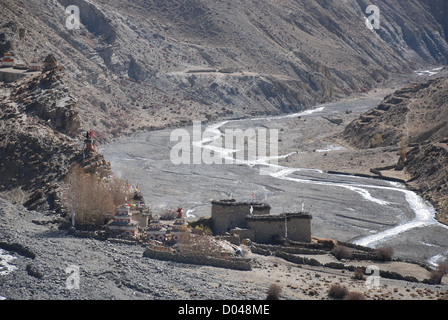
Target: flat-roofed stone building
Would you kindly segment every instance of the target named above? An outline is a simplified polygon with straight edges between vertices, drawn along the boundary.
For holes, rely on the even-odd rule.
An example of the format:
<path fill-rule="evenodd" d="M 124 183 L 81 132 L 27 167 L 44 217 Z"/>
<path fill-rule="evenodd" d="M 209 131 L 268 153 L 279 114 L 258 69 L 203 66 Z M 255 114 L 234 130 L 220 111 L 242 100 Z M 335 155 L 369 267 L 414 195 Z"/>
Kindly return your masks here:
<path fill-rule="evenodd" d="M 300 213 L 286 213 L 278 215 L 257 215 L 247 216 L 247 228 L 254 230 L 254 238 L 250 240 L 260 243 L 272 243 L 275 239 L 283 237 L 293 241 L 304 242 L 311 242 L 311 215 L 306 213 L 298 212 Z"/>
<path fill-rule="evenodd" d="M 218 200 L 212 201 L 211 217 L 213 221 L 213 234 L 222 234 L 228 232 L 239 235 L 242 238 L 248 238 L 253 241 L 261 243 L 273 243 L 277 239 L 282 238 L 286 238 L 293 241 L 304 242 L 311 242 L 311 222 L 312 216 L 306 212 L 290 213 L 285 213 L 278 215 L 270 215 L 271 208 L 268 204 L 255 202 L 238 202 L 233 199 L 227 200 Z"/>
<path fill-rule="evenodd" d="M 267 204 L 255 202 L 237 202 L 233 199 L 228 199 L 226 200 L 216 200 L 212 201 L 211 216 L 213 220 L 213 232 L 216 234 L 224 233 L 236 227 L 245 228 L 247 227 L 246 216 L 250 214 L 256 215 L 260 214 L 269 215 L 271 207 Z"/>

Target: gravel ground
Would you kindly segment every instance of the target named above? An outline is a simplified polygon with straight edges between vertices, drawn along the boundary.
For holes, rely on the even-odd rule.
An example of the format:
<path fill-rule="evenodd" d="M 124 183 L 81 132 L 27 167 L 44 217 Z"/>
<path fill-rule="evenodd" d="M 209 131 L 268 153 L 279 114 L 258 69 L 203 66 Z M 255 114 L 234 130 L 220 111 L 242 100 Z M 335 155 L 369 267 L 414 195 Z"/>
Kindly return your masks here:
<path fill-rule="evenodd" d="M 275 257 L 250 254 L 256 262 L 252 271 L 240 271 L 155 260 L 143 257 L 144 246 L 139 245 L 125 244 L 71 236 L 64 230 L 58 230 L 57 224 L 36 224 L 36 222 L 53 221 L 53 216 L 28 210 L 0 199 L 0 219 L 2 227 L 0 241 L 22 245 L 35 254 L 34 258 L 16 252 L 3 250 L 3 261 L 6 253 L 14 258 L 8 263 L 16 269 L 0 274 L 0 294 L 4 299 L 25 300 L 153 300 L 262 300 L 266 298 L 266 292 L 271 284 L 278 284 L 282 289 L 281 299 L 311 299 L 315 300 L 328 299 L 328 291 L 331 284 L 340 283 L 346 286 L 351 291 L 363 292 L 370 299 L 438 299 L 448 293 L 448 287 L 445 279 L 442 285 L 427 285 L 395 280 L 382 279 L 378 288 L 369 289 L 364 281 L 352 279 L 352 272 L 304 265 L 297 265 Z M 417 265 L 391 262 L 378 265 L 383 270 L 399 270 L 422 279 L 428 275 L 426 270 Z M 76 286 L 69 268 L 74 266 L 79 268 L 79 287 Z M 313 256 L 323 262 L 334 261 L 331 255 Z"/>

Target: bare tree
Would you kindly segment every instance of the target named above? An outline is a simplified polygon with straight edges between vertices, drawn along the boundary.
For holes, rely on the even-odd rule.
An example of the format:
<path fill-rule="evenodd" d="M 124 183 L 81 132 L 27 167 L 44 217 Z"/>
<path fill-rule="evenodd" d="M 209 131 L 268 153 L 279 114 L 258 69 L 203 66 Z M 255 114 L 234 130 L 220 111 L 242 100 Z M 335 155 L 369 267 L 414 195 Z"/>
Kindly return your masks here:
<path fill-rule="evenodd" d="M 92 174 L 86 174 L 83 168 L 76 164 L 74 164 L 66 179 L 63 187 L 65 204 L 72 214 L 72 220 L 75 224 L 88 225 L 92 225 L 96 226 L 104 224 L 105 218 L 107 214 L 113 214 L 116 208 L 111 190 L 107 183 Z"/>

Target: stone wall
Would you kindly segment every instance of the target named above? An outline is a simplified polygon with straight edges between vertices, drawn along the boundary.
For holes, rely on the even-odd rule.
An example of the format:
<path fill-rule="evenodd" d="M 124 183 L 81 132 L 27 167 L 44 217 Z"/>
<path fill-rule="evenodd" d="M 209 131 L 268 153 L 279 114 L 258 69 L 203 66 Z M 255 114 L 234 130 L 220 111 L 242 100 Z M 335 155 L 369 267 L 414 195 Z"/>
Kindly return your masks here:
<path fill-rule="evenodd" d="M 311 215 L 303 213 L 288 213 L 286 214 L 272 216 L 270 215 L 250 216 L 246 217 L 247 223 L 247 227 L 254 230 L 254 239 L 251 239 L 258 243 L 272 243 L 277 238 L 283 237 L 293 241 L 306 242 L 311 242 Z"/>
<path fill-rule="evenodd" d="M 347 264 L 343 262 L 334 262 L 322 263 L 316 259 L 302 256 L 299 254 L 319 255 L 329 251 L 303 248 L 295 248 L 278 246 L 262 245 L 256 244 L 258 245 L 251 245 L 251 252 L 255 254 L 278 257 L 290 262 L 301 265 L 320 266 L 333 269 L 353 271 L 360 268 L 366 268 L 363 267 Z M 410 282 L 417 282 L 433 284 L 429 279 L 418 280 L 415 276 L 403 275 L 393 271 L 381 270 L 379 276 L 384 278 L 407 281 Z M 371 261 L 371 257 L 364 256 L 364 258 L 370 258 L 363 261 Z M 370 253 L 366 252 L 366 256 Z"/>
<path fill-rule="evenodd" d="M 0 70 L 0 82 L 3 82 L 8 83 L 16 81 L 21 78 L 23 78 L 26 74 L 23 72 L 15 72 L 13 71 L 11 72 Z"/>
<path fill-rule="evenodd" d="M 251 270 L 251 259 L 237 258 L 220 259 L 212 257 L 197 255 L 188 255 L 182 254 L 175 252 L 171 252 L 154 250 L 150 248 L 146 248 L 144 252 L 143 256 L 150 258 L 161 260 L 174 261 L 184 263 L 203 265 L 233 269 L 240 270 Z"/>
<path fill-rule="evenodd" d="M 251 229 L 235 228 L 229 231 L 231 235 L 235 235 L 240 239 L 254 239 L 255 235 L 254 230 Z"/>

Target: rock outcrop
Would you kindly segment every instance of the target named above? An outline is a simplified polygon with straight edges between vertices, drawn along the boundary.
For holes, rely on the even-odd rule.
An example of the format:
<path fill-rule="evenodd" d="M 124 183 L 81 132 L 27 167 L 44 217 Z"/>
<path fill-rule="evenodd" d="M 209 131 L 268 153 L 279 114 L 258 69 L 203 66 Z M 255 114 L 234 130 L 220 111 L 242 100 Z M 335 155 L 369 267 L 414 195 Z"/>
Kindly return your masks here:
<path fill-rule="evenodd" d="M 12 93 L 13 101 L 19 104 L 18 111 L 32 118 L 48 122 L 49 125 L 60 132 L 72 137 L 76 136 L 79 132 L 81 125 L 76 98 L 69 94 L 69 88 L 66 81 L 64 80 L 65 74 L 64 68 L 57 65 L 44 70 L 41 75 L 15 88 Z M 50 62 L 54 65 L 56 63 Z"/>
<path fill-rule="evenodd" d="M 430 143 L 411 149 L 407 154 L 407 160 L 405 164 L 405 169 L 413 178 L 407 183 L 418 190 L 426 200 L 430 201 L 434 206 L 438 214 L 437 217 L 440 222 L 448 225 L 448 138 L 439 142 Z"/>
<path fill-rule="evenodd" d="M 57 211 L 62 210 L 59 188 L 62 181 L 73 163 L 80 163 L 88 172 L 106 176 L 110 175 L 110 164 L 104 160 L 101 154 L 95 152 L 85 158 L 82 151 L 82 143 L 81 126 L 76 99 L 71 94 L 66 82 L 64 68 L 59 65 L 36 76 L 30 76 L 7 85 L 0 99 L 0 150 L 0 191 L 3 197 L 23 204 L 30 209 L 49 209 Z"/>

